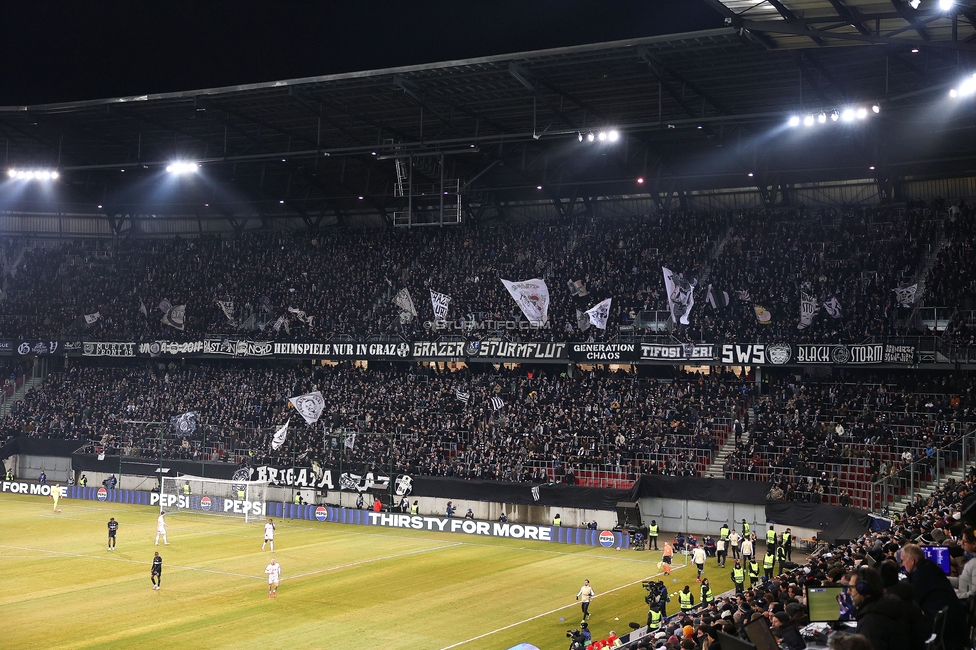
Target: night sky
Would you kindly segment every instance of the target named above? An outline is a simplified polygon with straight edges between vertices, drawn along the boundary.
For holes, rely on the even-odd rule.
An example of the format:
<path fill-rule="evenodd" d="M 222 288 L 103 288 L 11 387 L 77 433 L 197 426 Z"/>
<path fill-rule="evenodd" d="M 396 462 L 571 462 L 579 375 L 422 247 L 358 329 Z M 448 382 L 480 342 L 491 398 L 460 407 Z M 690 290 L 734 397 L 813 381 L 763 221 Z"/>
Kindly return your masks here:
<path fill-rule="evenodd" d="M 27 105 L 196 89 L 425 63 L 721 27 L 723 19 L 702 0 L 478 0 L 381 2 L 377 0 L 228 2 L 186 1 L 156 2 L 152 0 L 49 2 L 27 0 L 7 3 L 0 11 L 0 105 Z"/>

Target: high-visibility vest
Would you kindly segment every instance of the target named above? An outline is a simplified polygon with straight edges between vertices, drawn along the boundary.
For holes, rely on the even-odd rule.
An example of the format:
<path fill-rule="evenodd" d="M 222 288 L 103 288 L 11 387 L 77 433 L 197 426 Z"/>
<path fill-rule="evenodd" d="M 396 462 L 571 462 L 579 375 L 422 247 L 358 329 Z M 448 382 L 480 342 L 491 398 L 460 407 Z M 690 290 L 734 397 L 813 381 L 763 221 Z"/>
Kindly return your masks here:
<path fill-rule="evenodd" d="M 12 481 L 13 479 L 13 471 L 8 469 L 6 473 L 6 480 L 8 481 Z"/>
<path fill-rule="evenodd" d="M 720 538 L 724 540 L 727 540 L 730 532 L 728 527 L 727 526 L 723 526 L 720 530 Z"/>
<path fill-rule="evenodd" d="M 753 560 L 749 564 L 749 573 L 750 579 L 758 579 L 760 570 L 759 563 Z"/>
<path fill-rule="evenodd" d="M 656 630 L 659 628 L 662 621 L 662 616 L 661 612 L 657 609 L 651 609 L 649 613 L 650 615 L 650 619 L 649 630 Z"/>
<path fill-rule="evenodd" d="M 553 525 L 558 527 L 561 526 L 561 519 L 560 517 L 556 517 L 553 521 Z"/>
<path fill-rule="evenodd" d="M 189 484 L 184 484 L 183 489 L 183 494 L 186 495 L 190 495 L 191 491 Z"/>
<path fill-rule="evenodd" d="M 657 537 L 659 533 L 658 534 L 659 529 L 658 525 L 652 525 L 648 527 L 648 535 L 651 537 Z"/>
<path fill-rule="evenodd" d="M 78 484 L 82 487 L 86 487 L 88 483 L 87 477 L 83 475 Z"/>
<path fill-rule="evenodd" d="M 707 603 L 712 603 L 713 599 L 712 591 L 708 585 L 703 585 L 701 589 L 701 598 L 702 602 Z"/>
<path fill-rule="evenodd" d="M 744 570 L 740 568 L 733 568 L 732 573 L 732 578 L 735 583 L 744 583 L 745 574 Z"/>
<path fill-rule="evenodd" d="M 744 522 L 742 528 L 743 532 L 743 536 L 748 537 L 751 533 L 751 528 L 750 524 Z"/>
<path fill-rule="evenodd" d="M 766 541 L 767 545 L 771 545 L 775 544 L 776 540 L 776 535 L 775 531 L 771 529 L 766 532 Z"/>
<path fill-rule="evenodd" d="M 788 532 L 784 532 L 782 536 L 783 544 L 785 545 L 789 545 L 791 541 L 791 534 Z"/>
<path fill-rule="evenodd" d="M 772 569 L 774 565 L 774 556 L 768 553 L 764 555 L 763 565 L 764 569 Z"/>
<path fill-rule="evenodd" d="M 680 608 L 683 611 L 691 609 L 693 606 L 693 597 L 690 592 L 686 593 L 682 591 L 678 593 Z"/>
<path fill-rule="evenodd" d="M 419 505 L 416 504 L 411 506 L 411 514 L 415 515 L 419 514 Z"/>
<path fill-rule="evenodd" d="M 296 505 L 300 505 L 301 496 L 300 494 L 296 494 L 294 497 L 294 504 Z"/>
<path fill-rule="evenodd" d="M 780 562 L 785 561 L 787 556 L 785 548 L 781 546 L 776 549 L 776 557 Z"/>

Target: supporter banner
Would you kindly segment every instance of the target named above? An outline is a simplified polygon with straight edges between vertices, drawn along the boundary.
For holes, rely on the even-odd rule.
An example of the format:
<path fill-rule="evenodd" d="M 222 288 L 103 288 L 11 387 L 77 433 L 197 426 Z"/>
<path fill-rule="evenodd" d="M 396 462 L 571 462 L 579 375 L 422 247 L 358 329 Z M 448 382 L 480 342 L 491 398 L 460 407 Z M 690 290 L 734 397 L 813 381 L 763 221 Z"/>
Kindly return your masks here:
<path fill-rule="evenodd" d="M 15 353 L 22 356 L 44 356 L 62 353 L 64 352 L 62 343 L 58 341 L 16 341 Z"/>
<path fill-rule="evenodd" d="M 911 364 L 915 362 L 915 347 L 908 345 L 867 344 L 843 345 L 824 345 L 802 344 L 796 346 L 796 362 L 803 364 L 861 365 L 886 363 Z"/>
<path fill-rule="evenodd" d="M 703 344 L 666 345 L 648 344 L 640 344 L 640 360 L 675 360 L 698 361 L 712 361 L 715 357 L 715 344 Z"/>
<path fill-rule="evenodd" d="M 14 344 L 13 341 L 0 341 L 0 353 L 5 353 L 12 352 L 14 348 Z"/>
<path fill-rule="evenodd" d="M 83 342 L 81 352 L 83 356 L 129 357 L 136 356 L 136 343 L 112 342 Z"/>
<path fill-rule="evenodd" d="M 138 347 L 138 351 L 140 355 L 161 356 L 180 356 L 203 353 L 204 347 L 204 341 L 177 342 L 164 340 L 158 340 L 152 342 L 144 343 L 140 343 Z"/>
<path fill-rule="evenodd" d="M 243 357 L 267 357 L 273 354 L 274 343 L 269 341 L 254 341 L 243 339 L 208 339 L 203 341 L 202 352 L 206 355 L 213 355 Z"/>
<path fill-rule="evenodd" d="M 608 343 L 570 343 L 569 358 L 574 361 L 614 361 L 627 362 L 636 361 L 639 357 L 638 345 L 631 343 L 612 344 Z"/>
<path fill-rule="evenodd" d="M 895 364 L 910 365 L 916 363 L 916 351 L 914 345 L 868 344 L 797 344 L 776 343 L 772 344 L 725 344 L 721 346 L 720 361 L 725 364 L 736 365 L 768 365 L 805 364 L 852 365 Z"/>
<path fill-rule="evenodd" d="M 405 359 L 410 356 L 410 346 L 407 342 L 372 343 L 279 343 L 275 342 L 272 353 L 276 356 L 290 356 L 317 357 L 339 359 L 359 359 L 382 358 Z"/>
<path fill-rule="evenodd" d="M 567 349 L 569 343 L 525 343 L 504 341 L 493 338 L 479 341 L 413 342 L 413 357 L 418 359 L 463 360 L 467 358 L 497 358 L 515 361 L 534 360 L 562 360 L 568 358 Z"/>

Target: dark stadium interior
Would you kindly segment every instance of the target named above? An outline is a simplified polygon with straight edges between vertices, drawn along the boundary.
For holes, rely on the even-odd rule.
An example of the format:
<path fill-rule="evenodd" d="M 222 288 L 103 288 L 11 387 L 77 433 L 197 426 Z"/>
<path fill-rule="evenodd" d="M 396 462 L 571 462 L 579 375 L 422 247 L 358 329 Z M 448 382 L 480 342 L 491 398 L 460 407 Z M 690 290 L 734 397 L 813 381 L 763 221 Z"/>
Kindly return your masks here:
<path fill-rule="evenodd" d="M 0 125 L 5 169 L 0 187 L 0 449 L 23 438 L 77 442 L 78 453 L 119 459 L 183 460 L 244 468 L 318 466 L 365 474 L 631 490 L 646 476 L 751 482 L 771 502 L 841 506 L 854 517 L 885 516 L 891 528 L 821 546 L 804 568 L 790 568 L 768 589 L 712 606 L 717 622 L 779 605 L 784 617 L 803 583 L 838 582 L 850 566 L 904 558 L 902 544 L 942 529 L 952 539 L 971 535 L 976 443 L 976 9 L 969 3 L 844 0 L 695 0 L 683 14 L 668 3 L 622 3 L 583 31 L 578 16 L 604 3 L 576 2 L 541 35 L 531 24 L 560 9 L 547 1 L 525 10 L 526 23 L 496 43 L 489 35 L 519 10 L 507 2 L 470 43 L 456 36 L 426 47 L 424 27 L 437 34 L 480 15 L 377 19 L 376 38 L 410 31 L 410 39 L 366 53 L 355 29 L 304 62 L 282 34 L 191 75 L 186 52 L 167 71 L 138 57 L 122 66 L 156 70 L 152 82 L 124 76 L 115 97 L 98 93 L 111 84 L 32 88 L 24 72 L 7 71 Z M 288 398 L 319 391 L 326 405 L 306 426 Z M 304 24 L 292 37 L 309 39 L 326 14 L 290 9 Z M 544 280 L 545 296 L 518 294 L 502 282 Z M 972 647 L 949 623 L 936 650 Z M 193 411 L 199 424 L 189 435 L 169 429 L 171 418 Z M 228 43 L 259 14 L 240 16 L 212 46 Z M 361 22 L 336 8 L 330 30 Z M 102 69 L 113 50 L 96 50 L 89 59 Z M 189 39 L 221 19 L 210 16 L 183 37 Z M 806 624 L 795 612 L 774 626 Z M 282 58 L 253 63 L 277 46 Z M 530 316 L 543 303 L 544 325 Z"/>

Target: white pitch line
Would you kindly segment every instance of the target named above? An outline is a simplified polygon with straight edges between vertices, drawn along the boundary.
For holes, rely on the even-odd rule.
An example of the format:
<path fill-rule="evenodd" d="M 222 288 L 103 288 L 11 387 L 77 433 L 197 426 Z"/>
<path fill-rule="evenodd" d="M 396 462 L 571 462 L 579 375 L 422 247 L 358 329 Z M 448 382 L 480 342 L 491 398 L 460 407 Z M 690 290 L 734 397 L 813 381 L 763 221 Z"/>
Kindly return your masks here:
<path fill-rule="evenodd" d="M 119 562 L 132 563 L 143 565 L 147 565 L 147 562 L 114 557 L 108 557 L 95 555 L 74 553 L 44 549 L 4 545 L 0 545 L 0 548 L 4 548 L 63 556 L 94 559 Z M 172 569 L 180 569 L 232 576 L 253 579 L 263 579 L 263 576 L 256 576 L 188 566 L 169 564 L 166 566 Z M 7 556 L 0 555 L 0 560 Z M 37 556 L 32 559 L 40 559 Z"/>
<path fill-rule="evenodd" d="M 374 562 L 392 559 L 454 547 L 460 546 L 462 543 L 453 543 L 445 545 L 412 551 L 364 560 L 336 566 L 301 574 L 287 578 L 288 579 L 296 579 L 331 571 L 363 565 Z"/>
<path fill-rule="evenodd" d="M 450 650 L 472 642 L 515 627 L 523 624 L 558 612 L 564 609 L 575 607 L 579 603 L 572 603 L 516 622 L 466 640 L 445 647 L 440 650 Z M 625 584 L 601 593 L 600 595 L 593 597 L 594 599 L 654 578 L 661 576 L 666 574 L 662 573 L 654 574 L 640 580 Z"/>

